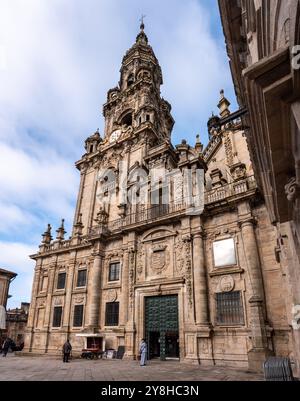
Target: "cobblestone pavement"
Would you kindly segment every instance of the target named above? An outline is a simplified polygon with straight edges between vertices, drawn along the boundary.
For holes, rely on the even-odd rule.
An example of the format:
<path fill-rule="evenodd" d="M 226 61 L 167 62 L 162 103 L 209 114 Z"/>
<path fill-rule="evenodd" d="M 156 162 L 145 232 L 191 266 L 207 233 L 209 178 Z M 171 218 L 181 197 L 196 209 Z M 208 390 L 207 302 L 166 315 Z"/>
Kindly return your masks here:
<path fill-rule="evenodd" d="M 206 367 L 174 361 L 150 361 L 146 367 L 140 367 L 137 361 L 117 360 L 98 360 L 92 361 L 76 359 L 64 364 L 60 359 L 53 357 L 33 357 L 9 355 L 4 359 L 0 354 L 0 381 L 20 380 L 21 381 L 128 381 L 247 381 L 264 380 L 262 375 L 250 373 L 242 369 L 235 369 L 219 367 Z"/>

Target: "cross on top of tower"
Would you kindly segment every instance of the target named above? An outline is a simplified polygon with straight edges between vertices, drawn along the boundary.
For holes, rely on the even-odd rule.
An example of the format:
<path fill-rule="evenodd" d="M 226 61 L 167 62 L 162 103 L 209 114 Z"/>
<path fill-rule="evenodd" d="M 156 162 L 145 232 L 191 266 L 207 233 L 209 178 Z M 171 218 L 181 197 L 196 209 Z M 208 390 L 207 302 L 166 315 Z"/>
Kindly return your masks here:
<path fill-rule="evenodd" d="M 146 18 L 146 15 L 142 15 L 139 21 L 141 22 L 140 29 L 143 30 L 144 30 L 145 26 L 144 22 L 144 18 Z"/>
<path fill-rule="evenodd" d="M 140 19 L 140 30 L 141 30 L 137 37 L 136 41 L 137 43 L 148 44 L 148 39 L 144 31 L 145 27 L 144 21 L 145 20 L 143 19 L 147 17 L 144 15 L 142 15 Z"/>

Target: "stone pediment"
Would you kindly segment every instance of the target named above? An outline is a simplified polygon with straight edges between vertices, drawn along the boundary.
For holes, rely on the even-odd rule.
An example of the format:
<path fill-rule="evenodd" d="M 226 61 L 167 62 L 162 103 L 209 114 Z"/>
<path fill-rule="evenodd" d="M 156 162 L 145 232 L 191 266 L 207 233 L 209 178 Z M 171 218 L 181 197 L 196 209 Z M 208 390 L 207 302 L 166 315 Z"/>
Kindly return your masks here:
<path fill-rule="evenodd" d="M 177 232 L 167 227 L 160 227 L 162 228 L 158 228 L 152 229 L 150 230 L 145 233 L 142 239 L 142 242 L 145 242 L 154 241 L 166 238 L 166 237 L 175 236 L 177 235 Z"/>

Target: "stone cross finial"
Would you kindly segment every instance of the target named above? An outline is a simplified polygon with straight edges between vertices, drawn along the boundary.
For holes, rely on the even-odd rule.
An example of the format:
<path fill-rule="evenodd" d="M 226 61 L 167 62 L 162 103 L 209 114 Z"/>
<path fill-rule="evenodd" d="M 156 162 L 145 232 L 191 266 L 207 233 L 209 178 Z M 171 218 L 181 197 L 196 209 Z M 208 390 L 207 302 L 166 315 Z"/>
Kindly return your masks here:
<path fill-rule="evenodd" d="M 145 26 L 144 22 L 144 18 L 146 18 L 146 15 L 142 15 L 140 19 L 141 24 L 140 27 L 141 30 L 144 30 Z"/>
<path fill-rule="evenodd" d="M 74 226 L 74 235 L 78 237 L 82 235 L 83 227 L 84 227 L 82 221 L 82 213 L 80 213 L 78 217 L 77 223 Z"/>
<path fill-rule="evenodd" d="M 197 152 L 202 153 L 203 149 L 203 145 L 200 140 L 200 136 L 198 133 L 196 136 L 196 143 L 195 147 L 196 151 L 199 151 Z"/>
<path fill-rule="evenodd" d="M 62 219 L 61 226 L 56 230 L 57 234 L 57 235 L 56 239 L 60 241 L 63 241 L 64 240 L 64 236 L 66 233 L 65 229 L 64 228 L 64 219 Z"/>
<path fill-rule="evenodd" d="M 227 117 L 230 115 L 230 111 L 229 109 L 230 103 L 226 97 L 225 98 L 225 93 L 223 89 L 220 91 L 220 95 L 221 97 L 218 105 L 219 111 L 220 109 L 220 114 L 221 118 Z"/>
<path fill-rule="evenodd" d="M 47 225 L 47 230 L 45 232 L 42 236 L 42 243 L 45 244 L 50 244 L 52 239 L 51 230 L 52 229 L 50 224 Z"/>

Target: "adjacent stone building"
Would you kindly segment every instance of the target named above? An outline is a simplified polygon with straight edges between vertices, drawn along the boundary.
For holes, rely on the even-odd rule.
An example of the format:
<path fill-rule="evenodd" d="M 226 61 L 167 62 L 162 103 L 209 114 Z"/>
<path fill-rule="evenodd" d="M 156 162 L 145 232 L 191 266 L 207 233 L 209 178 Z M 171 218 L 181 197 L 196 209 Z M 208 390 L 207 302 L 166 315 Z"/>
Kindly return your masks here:
<path fill-rule="evenodd" d="M 174 124 L 169 103 L 161 97 L 162 71 L 150 45 L 142 24 L 136 42 L 123 58 L 119 85 L 109 91 L 103 110 L 105 121 L 104 139 L 97 132 L 86 140 L 84 156 L 76 163 L 81 179 L 71 239 L 65 240 L 64 221 L 57 231 L 56 240 L 52 239 L 50 224 L 44 234 L 38 253 L 32 256 L 36 261 L 25 347 L 27 353 L 57 353 L 66 339 L 70 338 L 75 353 L 86 347 L 114 348 L 125 346 L 125 358 L 137 358 L 140 340 L 146 337 L 150 357 L 173 358 L 207 365 L 218 364 L 240 366 L 260 370 L 266 357 L 271 354 L 293 356 L 291 330 L 288 324 L 286 306 L 287 288 L 285 280 L 286 268 L 276 256 L 277 230 L 271 223 L 263 198 L 257 186 L 241 120 L 229 111 L 230 104 L 222 90 L 219 103 L 220 115 L 210 117 L 208 124 L 210 141 L 205 150 L 198 137 L 193 147 L 184 141 L 175 147 L 171 143 L 171 132 Z"/>
<path fill-rule="evenodd" d="M 9 297 L 9 289 L 11 281 L 17 276 L 17 274 L 7 270 L 0 268 L 0 346 L 1 346 L 3 338 L 5 338 L 6 334 L 6 311 L 7 301 Z"/>
<path fill-rule="evenodd" d="M 294 354 L 300 376 L 300 0 L 294 0 L 241 0 L 219 0 L 219 4 L 233 79 L 239 104 L 247 112 L 243 117 L 243 124 L 246 130 L 251 157 L 259 186 L 264 194 L 266 205 L 271 222 L 277 229 L 277 242 L 276 253 L 288 278 L 288 290 L 286 297 L 288 323 L 292 328 Z"/>
<path fill-rule="evenodd" d="M 29 308 L 30 304 L 28 303 L 22 302 L 20 308 L 8 309 L 6 315 L 6 336 L 10 338 L 18 345 L 24 343 L 25 337 L 25 331 L 27 323 L 28 317 Z"/>
<path fill-rule="evenodd" d="M 9 287 L 11 282 L 17 275 L 17 274 L 7 270 L 0 268 L 0 305 L 5 307 L 6 309 L 7 302 L 9 295 Z"/>

